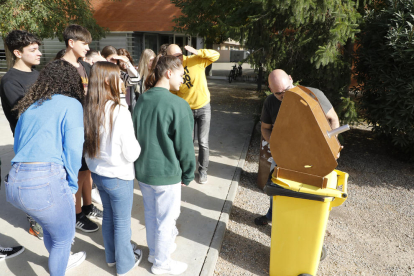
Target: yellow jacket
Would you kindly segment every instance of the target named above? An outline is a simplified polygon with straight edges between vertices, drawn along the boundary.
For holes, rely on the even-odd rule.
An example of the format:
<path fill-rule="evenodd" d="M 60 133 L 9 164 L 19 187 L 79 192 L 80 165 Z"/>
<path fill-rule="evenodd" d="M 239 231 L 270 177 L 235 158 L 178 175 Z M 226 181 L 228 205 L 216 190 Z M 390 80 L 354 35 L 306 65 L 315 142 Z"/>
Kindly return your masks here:
<path fill-rule="evenodd" d="M 176 92 L 172 91 L 175 94 L 187 101 L 191 109 L 197 109 L 201 108 L 210 102 L 210 93 L 207 86 L 207 82 L 205 72 L 205 68 L 212 63 L 219 59 L 220 55 L 217 51 L 204 49 L 199 49 L 198 51 L 199 55 L 183 56 L 184 77 L 183 77 L 184 81 L 180 88 L 180 90 Z"/>

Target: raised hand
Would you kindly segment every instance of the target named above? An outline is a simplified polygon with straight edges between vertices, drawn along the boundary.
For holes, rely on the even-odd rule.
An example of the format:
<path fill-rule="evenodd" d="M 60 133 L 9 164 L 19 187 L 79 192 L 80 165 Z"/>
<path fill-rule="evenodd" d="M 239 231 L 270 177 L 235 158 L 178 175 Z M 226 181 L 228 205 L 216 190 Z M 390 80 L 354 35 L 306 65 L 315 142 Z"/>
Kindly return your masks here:
<path fill-rule="evenodd" d="M 187 45 L 183 48 L 189 52 L 195 54 L 193 55 L 198 55 L 198 50 L 193 48 L 194 47 L 192 47 L 188 45 Z"/>

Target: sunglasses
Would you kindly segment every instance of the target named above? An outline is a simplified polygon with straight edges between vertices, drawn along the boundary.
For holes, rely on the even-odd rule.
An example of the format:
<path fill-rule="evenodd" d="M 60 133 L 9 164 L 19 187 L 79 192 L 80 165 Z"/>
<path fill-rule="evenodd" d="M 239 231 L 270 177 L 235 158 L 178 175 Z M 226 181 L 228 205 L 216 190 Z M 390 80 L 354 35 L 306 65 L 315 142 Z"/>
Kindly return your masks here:
<path fill-rule="evenodd" d="M 276 92 L 272 94 L 274 94 L 278 96 L 279 96 L 283 94 L 287 91 L 293 87 L 293 85 L 289 85 L 286 89 L 280 92 Z"/>

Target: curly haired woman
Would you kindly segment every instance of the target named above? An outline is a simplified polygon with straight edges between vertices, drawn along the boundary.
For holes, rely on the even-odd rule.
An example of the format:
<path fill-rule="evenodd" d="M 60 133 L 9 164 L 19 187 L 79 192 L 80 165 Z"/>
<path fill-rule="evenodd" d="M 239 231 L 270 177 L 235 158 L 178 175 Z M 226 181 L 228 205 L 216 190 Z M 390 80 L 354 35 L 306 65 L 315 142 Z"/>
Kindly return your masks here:
<path fill-rule="evenodd" d="M 6 180 L 6 197 L 8 202 L 32 216 L 43 228 L 44 234 L 44 243 L 49 253 L 49 271 L 52 276 L 59 276 L 64 275 L 66 270 L 80 264 L 87 257 L 84 251 L 70 256 L 71 245 L 75 234 L 75 194 L 78 189 L 77 178 L 78 172 L 81 165 L 82 149 L 84 140 L 83 113 L 82 103 L 84 96 L 84 91 L 81 79 L 75 67 L 63 60 L 57 60 L 48 64 L 40 73 L 39 77 L 24 97 L 14 108 L 20 116 L 15 130 L 14 143 L 15 156 L 12 160 L 12 167 Z"/>

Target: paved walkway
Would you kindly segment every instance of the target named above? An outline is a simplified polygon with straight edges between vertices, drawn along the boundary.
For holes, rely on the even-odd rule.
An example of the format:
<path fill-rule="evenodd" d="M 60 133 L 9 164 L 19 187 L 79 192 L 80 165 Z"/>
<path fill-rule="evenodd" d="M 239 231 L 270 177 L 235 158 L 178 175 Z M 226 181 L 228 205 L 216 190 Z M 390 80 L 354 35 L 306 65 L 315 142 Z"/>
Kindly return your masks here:
<path fill-rule="evenodd" d="M 210 79 L 209 84 L 212 94 L 212 117 L 210 137 L 210 155 L 209 178 L 207 184 L 201 185 L 194 181 L 189 186 L 182 189 L 182 196 L 181 215 L 177 222 L 177 226 L 180 233 L 176 241 L 178 248 L 173 254 L 172 258 L 189 264 L 189 269 L 181 275 L 213 275 L 215 260 L 214 255 L 219 249 L 220 239 L 224 233 L 223 217 L 229 212 L 229 202 L 225 204 L 228 193 L 237 189 L 237 179 L 239 162 L 243 152 L 248 143 L 253 127 L 253 117 L 249 110 L 244 109 L 240 102 L 253 93 L 244 88 L 248 87 L 254 90 L 255 84 L 240 83 L 230 84 L 224 80 Z M 48 275 L 47 263 L 48 259 L 48 253 L 44 246 L 42 241 L 28 234 L 28 224 L 25 214 L 6 202 L 4 187 L 0 192 L 0 245 L 7 246 L 23 245 L 26 249 L 23 254 L 15 258 L 0 262 L 0 276 L 17 275 L 21 276 Z M 84 233 L 77 230 L 74 244 L 72 248 L 72 252 L 86 251 L 87 255 L 86 261 L 79 266 L 69 271 L 66 275 L 71 276 L 80 275 L 84 276 L 91 275 L 116 275 L 116 270 L 107 266 L 105 261 L 102 235 L 100 230 L 94 233 Z M 142 196 L 138 185 L 135 180 L 134 201 L 132 213 L 132 240 L 144 251 L 144 257 L 140 265 L 129 275 L 152 275 L 148 261 L 148 249 L 146 243 L 143 205 Z M 13 138 L 7 121 L 2 110 L 0 108 L 0 155 L 2 162 L 2 181 L 10 168 L 10 160 L 14 157 L 13 146 Z"/>

